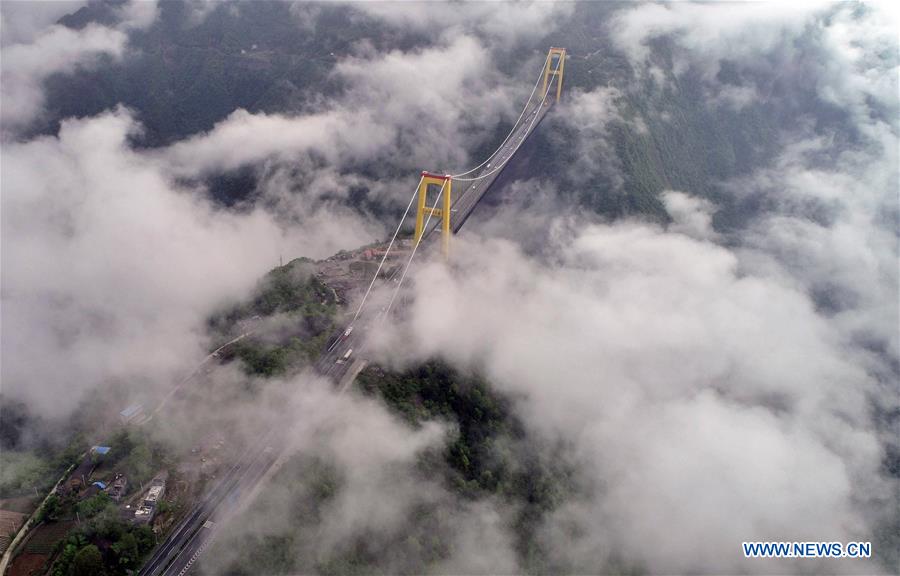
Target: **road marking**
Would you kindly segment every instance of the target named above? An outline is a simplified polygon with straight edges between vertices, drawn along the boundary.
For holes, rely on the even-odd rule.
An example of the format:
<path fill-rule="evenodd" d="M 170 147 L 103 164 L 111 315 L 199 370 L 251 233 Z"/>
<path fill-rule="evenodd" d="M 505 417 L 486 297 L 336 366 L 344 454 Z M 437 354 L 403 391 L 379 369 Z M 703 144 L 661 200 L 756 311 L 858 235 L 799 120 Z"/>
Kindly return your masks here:
<path fill-rule="evenodd" d="M 212 543 L 214 536 L 210 536 L 195 552 L 187 563 L 178 574 L 178 576 L 185 576 L 208 545 Z M 210 520 L 207 520 L 202 527 L 207 528 L 211 528 L 216 524 Z"/>

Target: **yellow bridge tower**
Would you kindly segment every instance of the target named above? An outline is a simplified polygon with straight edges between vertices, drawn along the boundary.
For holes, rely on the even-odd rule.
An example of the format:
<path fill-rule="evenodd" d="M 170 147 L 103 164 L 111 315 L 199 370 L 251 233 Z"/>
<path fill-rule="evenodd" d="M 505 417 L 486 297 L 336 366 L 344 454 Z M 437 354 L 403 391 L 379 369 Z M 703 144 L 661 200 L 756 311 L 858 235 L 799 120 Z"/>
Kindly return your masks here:
<path fill-rule="evenodd" d="M 419 243 L 424 233 L 426 215 L 436 216 L 441 219 L 442 251 L 445 258 L 449 258 L 449 247 L 451 231 L 450 224 L 452 192 L 452 177 L 448 175 L 439 175 L 423 171 L 418 190 L 418 196 L 414 245 Z M 430 184 L 440 186 L 441 209 L 427 205 L 427 195 Z"/>
<path fill-rule="evenodd" d="M 449 249 L 451 232 L 452 176 L 432 173 L 423 170 L 418 190 L 418 196 L 414 240 L 414 245 L 418 245 L 425 232 L 426 217 L 437 216 L 441 221 L 442 251 L 445 258 L 449 258 Z M 551 47 L 544 65 L 542 100 L 546 94 L 551 82 L 556 81 L 556 102 L 560 100 L 564 73 L 566 54 L 566 48 Z M 428 192 L 430 186 L 440 186 L 440 196 L 433 205 L 429 205 L 427 201 Z M 441 208 L 436 207 L 439 199 L 441 203 Z"/>
<path fill-rule="evenodd" d="M 551 47 L 549 51 L 548 57 L 545 62 L 543 81 L 543 88 L 542 95 L 547 94 L 548 83 L 552 81 L 553 77 L 556 77 L 557 84 L 556 89 L 556 103 L 560 99 L 563 80 L 565 62 L 566 58 L 566 48 L 561 48 Z M 556 61 L 554 64 L 554 57 L 556 57 Z"/>

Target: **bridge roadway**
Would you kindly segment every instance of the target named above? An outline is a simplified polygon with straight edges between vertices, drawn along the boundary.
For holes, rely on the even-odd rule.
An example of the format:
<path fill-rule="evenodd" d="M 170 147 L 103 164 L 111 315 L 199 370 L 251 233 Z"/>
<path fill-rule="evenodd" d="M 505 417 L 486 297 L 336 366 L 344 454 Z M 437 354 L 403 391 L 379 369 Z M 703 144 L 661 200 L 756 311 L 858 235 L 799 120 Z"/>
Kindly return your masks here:
<path fill-rule="evenodd" d="M 165 542 L 157 548 L 140 572 L 138 576 L 185 576 L 191 572 L 195 563 L 213 537 L 218 524 L 227 520 L 229 513 L 238 508 L 240 498 L 250 493 L 276 460 L 281 450 L 277 447 L 281 439 L 273 439 L 273 430 L 268 430 L 261 440 L 246 450 L 239 460 L 189 513 L 170 534 Z M 451 228 L 454 233 L 458 232 L 504 169 L 508 160 L 534 131 L 551 108 L 549 99 L 543 105 L 538 101 L 530 105 L 523 116 L 524 120 L 490 162 L 476 172 L 454 181 L 455 188 L 458 182 L 467 182 L 467 187 L 451 202 Z M 371 305 L 356 319 L 349 334 L 346 328 L 335 335 L 327 349 L 315 364 L 316 370 L 342 388 L 347 387 L 364 365 L 362 359 L 366 335 L 380 315 L 381 309 Z M 435 232 L 440 222 L 433 218 L 418 250 L 426 253 L 440 236 Z M 393 275 L 387 282 L 396 282 L 397 278 Z M 348 351 L 352 351 L 348 358 L 344 359 Z"/>
<path fill-rule="evenodd" d="M 537 101 L 524 112 L 523 121 L 491 161 L 478 171 L 465 177 L 471 181 L 459 179 L 453 182 L 465 182 L 469 185 L 451 201 L 451 229 L 455 233 L 460 230 L 481 200 L 505 168 L 508 160 L 534 131 L 551 108 L 550 104 L 542 105 Z M 318 371 L 332 379 L 338 384 L 346 383 L 354 371 L 361 369 L 360 363 L 351 360 L 361 356 L 366 335 L 373 322 L 377 320 L 380 311 L 379 307 L 370 305 L 360 316 L 353 325 L 353 330 L 347 335 L 345 330 L 336 335 L 329 348 L 320 358 L 316 365 Z M 435 245 L 435 240 L 439 239 L 438 220 L 433 218 L 423 237 L 419 251 L 426 252 Z M 348 351 L 352 351 L 350 358 L 342 361 L 344 356 Z M 396 273 L 387 282 L 396 281 Z"/>
<path fill-rule="evenodd" d="M 474 210 L 477 205 L 506 167 L 507 162 L 524 142 L 534 131 L 546 115 L 551 107 L 550 100 L 543 104 L 536 100 L 524 113 L 522 122 L 512 134 L 507 141 L 488 164 L 474 173 L 454 181 L 454 189 L 458 183 L 467 182 L 469 186 L 451 203 L 451 228 L 454 233 L 458 232 Z M 429 231 L 429 235 L 434 233 L 436 226 Z M 466 179 L 475 180 L 468 183 Z"/>

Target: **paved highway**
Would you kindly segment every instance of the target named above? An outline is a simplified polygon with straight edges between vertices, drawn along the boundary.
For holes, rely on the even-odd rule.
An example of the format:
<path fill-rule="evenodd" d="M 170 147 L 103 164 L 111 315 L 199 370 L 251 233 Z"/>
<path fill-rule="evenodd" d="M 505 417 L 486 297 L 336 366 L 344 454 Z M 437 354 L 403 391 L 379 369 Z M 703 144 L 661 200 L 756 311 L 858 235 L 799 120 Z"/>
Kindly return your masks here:
<path fill-rule="evenodd" d="M 242 496 L 248 493 L 265 474 L 275 461 L 280 450 L 269 443 L 278 440 L 270 429 L 259 439 L 246 448 L 236 464 L 230 468 L 205 496 L 175 528 L 164 543 L 158 548 L 140 571 L 140 576 L 183 576 L 187 574 L 212 537 L 217 524 L 227 518 L 228 514 L 237 507 Z"/>
<path fill-rule="evenodd" d="M 217 505 L 213 504 L 211 513 L 187 540 L 185 544 L 169 566 L 162 572 L 162 576 L 184 576 L 189 573 L 194 564 L 213 538 L 218 524 L 227 521 L 229 517 L 241 504 L 241 499 L 247 496 L 260 481 L 276 460 L 280 451 L 271 446 L 264 446 L 262 450 L 255 454 L 249 462 L 230 483 L 231 488 L 227 492 L 225 496 Z"/>
<path fill-rule="evenodd" d="M 478 171 L 464 177 L 474 179 L 469 185 L 451 204 L 451 228 L 454 233 L 458 232 L 474 210 L 477 205 L 506 167 L 506 163 L 545 117 L 551 106 L 547 104 L 543 105 L 537 101 L 526 110 L 523 121 L 491 161 Z M 460 178 L 454 181 L 454 185 L 466 181 Z M 432 228 L 428 235 L 433 233 L 436 228 Z"/>

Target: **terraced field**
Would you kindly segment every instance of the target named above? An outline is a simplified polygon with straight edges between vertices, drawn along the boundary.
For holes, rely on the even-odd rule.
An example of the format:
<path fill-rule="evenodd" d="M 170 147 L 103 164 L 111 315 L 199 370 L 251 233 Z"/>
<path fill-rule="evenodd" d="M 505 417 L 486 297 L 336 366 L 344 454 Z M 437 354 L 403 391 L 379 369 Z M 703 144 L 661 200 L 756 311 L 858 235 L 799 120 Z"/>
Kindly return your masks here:
<path fill-rule="evenodd" d="M 44 524 L 37 528 L 32 536 L 28 539 L 23 548 L 23 553 L 51 555 L 57 543 L 64 538 L 75 523 L 71 521 L 65 522 L 56 522 Z"/>
<path fill-rule="evenodd" d="M 45 555 L 40 554 L 20 553 L 11 563 L 7 572 L 7 576 L 33 576 L 41 573 L 49 557 Z"/>
<path fill-rule="evenodd" d="M 0 509 L 0 554 L 4 553 L 21 525 L 26 521 L 27 515 L 23 513 Z"/>

